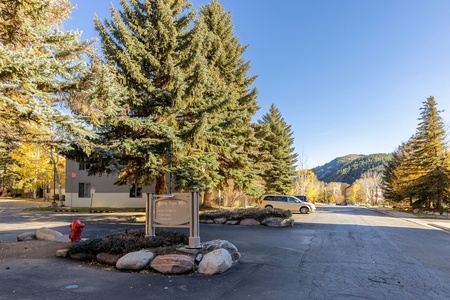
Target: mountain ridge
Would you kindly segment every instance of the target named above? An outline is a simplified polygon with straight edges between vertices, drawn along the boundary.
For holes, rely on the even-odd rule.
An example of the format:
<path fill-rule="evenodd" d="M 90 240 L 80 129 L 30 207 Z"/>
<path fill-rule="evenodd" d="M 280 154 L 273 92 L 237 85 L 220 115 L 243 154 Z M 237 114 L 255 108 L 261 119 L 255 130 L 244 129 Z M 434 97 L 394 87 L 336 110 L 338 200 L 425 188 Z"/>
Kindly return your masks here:
<path fill-rule="evenodd" d="M 379 172 L 382 170 L 384 165 L 392 158 L 392 154 L 380 153 L 366 155 L 360 154 L 350 154 L 340 157 L 338 157 L 323 165 L 311 169 L 320 181 L 329 182 L 342 182 L 350 184 L 361 178 L 362 174 L 370 170 L 375 170 Z"/>

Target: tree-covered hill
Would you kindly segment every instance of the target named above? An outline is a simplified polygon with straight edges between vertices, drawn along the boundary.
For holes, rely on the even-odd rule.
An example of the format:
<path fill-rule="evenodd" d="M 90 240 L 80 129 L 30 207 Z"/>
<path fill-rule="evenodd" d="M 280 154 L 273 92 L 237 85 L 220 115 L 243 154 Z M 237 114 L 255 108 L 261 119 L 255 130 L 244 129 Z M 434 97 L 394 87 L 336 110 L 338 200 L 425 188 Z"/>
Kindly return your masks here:
<path fill-rule="evenodd" d="M 381 171 L 386 162 L 390 160 L 392 156 L 391 154 L 377 153 L 379 154 L 361 155 L 352 154 L 337 158 L 321 166 L 311 169 L 317 176 L 319 180 L 327 182 L 343 182 L 351 184 L 362 176 L 361 175 L 371 169 Z"/>

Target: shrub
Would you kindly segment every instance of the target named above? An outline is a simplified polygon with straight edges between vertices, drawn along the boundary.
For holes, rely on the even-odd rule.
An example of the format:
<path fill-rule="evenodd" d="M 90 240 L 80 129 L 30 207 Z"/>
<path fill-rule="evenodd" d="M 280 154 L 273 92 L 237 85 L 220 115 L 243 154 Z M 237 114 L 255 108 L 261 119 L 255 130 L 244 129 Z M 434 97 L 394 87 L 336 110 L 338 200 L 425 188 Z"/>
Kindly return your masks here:
<path fill-rule="evenodd" d="M 281 209 L 275 208 L 263 208 L 265 209 L 257 208 L 250 208 L 246 209 L 226 210 L 220 210 L 200 213 L 199 220 L 206 220 L 218 218 L 225 218 L 228 220 L 234 220 L 253 219 L 261 221 L 269 217 L 275 217 L 288 218 L 292 216 L 292 213 L 288 210 Z"/>
<path fill-rule="evenodd" d="M 165 247 L 183 244 L 188 244 L 188 237 L 182 233 L 167 231 L 157 231 L 155 237 L 145 237 L 145 230 L 141 230 L 132 230 L 111 234 L 101 238 L 92 239 L 78 242 L 70 246 L 68 252 L 69 254 L 80 253 L 86 253 L 97 254 L 101 252 L 104 252 L 112 254 L 123 254 L 147 248 Z"/>

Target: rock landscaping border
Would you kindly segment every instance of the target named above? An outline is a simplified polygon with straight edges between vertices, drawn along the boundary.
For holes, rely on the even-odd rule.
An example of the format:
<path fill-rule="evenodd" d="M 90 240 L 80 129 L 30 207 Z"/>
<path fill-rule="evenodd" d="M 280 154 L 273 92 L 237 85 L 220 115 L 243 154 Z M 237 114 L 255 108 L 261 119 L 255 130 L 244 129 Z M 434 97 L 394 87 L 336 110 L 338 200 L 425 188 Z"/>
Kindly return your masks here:
<path fill-rule="evenodd" d="M 228 210 L 219 210 L 201 213 L 199 222 L 205 224 L 222 224 L 231 225 L 254 226 L 258 226 L 260 225 L 272 227 L 290 227 L 294 226 L 294 220 L 291 212 L 287 210 L 268 208 L 263 209 L 257 208 L 246 208 L 248 209 Z"/>
<path fill-rule="evenodd" d="M 184 247 L 179 247 L 172 253 L 158 255 L 150 249 L 142 249 L 123 254 L 114 254 L 103 252 L 97 254 L 86 252 L 70 253 L 69 248 L 59 249 L 55 252 L 56 257 L 69 258 L 82 261 L 95 261 L 101 264 L 112 265 L 118 270 L 131 271 L 152 271 L 163 274 L 181 274 L 197 272 L 201 274 L 210 275 L 220 274 L 225 272 L 240 260 L 241 255 L 236 247 L 228 241 L 224 240 L 214 240 L 207 242 L 201 243 L 201 248 L 197 249 L 191 249 Z M 57 241 L 62 242 L 70 242 L 69 238 L 56 231 L 44 227 L 32 232 L 26 232 L 21 234 L 16 238 L 19 242 L 23 241 L 38 240 L 53 242 Z M 83 240 L 75 243 L 89 242 L 89 240 Z"/>

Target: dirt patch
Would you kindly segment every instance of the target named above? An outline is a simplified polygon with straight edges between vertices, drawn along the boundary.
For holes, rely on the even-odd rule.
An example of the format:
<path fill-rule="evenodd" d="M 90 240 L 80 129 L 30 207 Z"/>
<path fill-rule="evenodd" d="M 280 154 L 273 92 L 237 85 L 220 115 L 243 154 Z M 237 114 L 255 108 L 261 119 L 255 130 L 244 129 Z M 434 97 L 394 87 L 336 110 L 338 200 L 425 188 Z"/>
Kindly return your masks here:
<path fill-rule="evenodd" d="M 56 257 L 56 251 L 60 249 L 64 249 L 69 247 L 70 243 L 55 242 L 49 241 L 35 240 L 31 240 L 33 241 L 28 241 L 8 243 L 0 243 L 0 261 L 4 261 L 20 259 L 45 259 L 52 258 Z"/>

